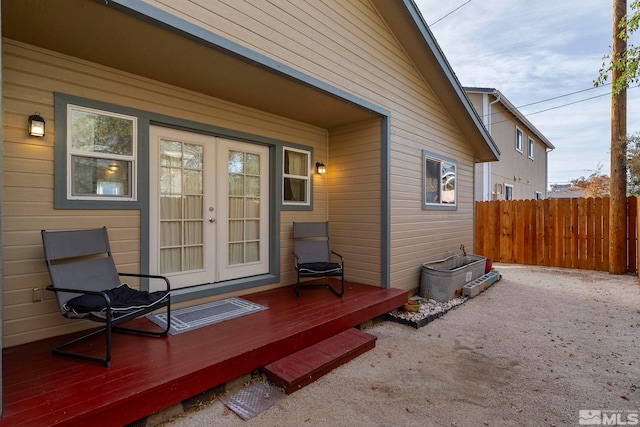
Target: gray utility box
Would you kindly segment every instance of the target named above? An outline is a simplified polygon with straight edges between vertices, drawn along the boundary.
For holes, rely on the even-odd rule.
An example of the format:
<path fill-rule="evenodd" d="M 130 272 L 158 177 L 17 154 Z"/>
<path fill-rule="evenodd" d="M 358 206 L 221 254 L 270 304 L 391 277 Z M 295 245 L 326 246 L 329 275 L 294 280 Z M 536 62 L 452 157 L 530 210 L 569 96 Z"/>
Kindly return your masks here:
<path fill-rule="evenodd" d="M 486 258 L 478 255 L 468 255 L 462 256 L 454 255 L 442 260 L 424 263 L 422 266 L 422 271 L 419 295 L 424 298 L 432 299 L 438 302 L 445 302 L 453 299 L 456 295 L 456 290 L 462 288 L 465 284 L 474 280 L 481 276 L 485 273 L 486 263 Z"/>

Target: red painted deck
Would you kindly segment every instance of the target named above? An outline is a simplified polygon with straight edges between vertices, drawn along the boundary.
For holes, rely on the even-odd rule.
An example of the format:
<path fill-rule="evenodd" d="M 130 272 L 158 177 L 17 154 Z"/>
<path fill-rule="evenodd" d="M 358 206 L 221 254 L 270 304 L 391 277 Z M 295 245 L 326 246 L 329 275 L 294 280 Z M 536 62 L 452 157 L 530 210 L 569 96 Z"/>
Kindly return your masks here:
<path fill-rule="evenodd" d="M 144 337 L 118 333 L 114 334 L 112 367 L 106 368 L 99 363 L 52 355 L 51 348 L 57 343 L 64 342 L 65 336 L 3 349 L 3 415 L 0 426 L 123 426 L 196 395 L 390 311 L 406 302 L 407 292 L 395 289 L 386 289 L 346 282 L 346 294 L 340 299 L 324 288 L 305 288 L 301 299 L 297 300 L 292 287 L 284 288 L 247 295 L 242 298 L 264 305 L 269 309 L 186 333 L 165 338 Z M 81 344 L 84 351 L 104 346 L 103 337 L 99 336 Z"/>

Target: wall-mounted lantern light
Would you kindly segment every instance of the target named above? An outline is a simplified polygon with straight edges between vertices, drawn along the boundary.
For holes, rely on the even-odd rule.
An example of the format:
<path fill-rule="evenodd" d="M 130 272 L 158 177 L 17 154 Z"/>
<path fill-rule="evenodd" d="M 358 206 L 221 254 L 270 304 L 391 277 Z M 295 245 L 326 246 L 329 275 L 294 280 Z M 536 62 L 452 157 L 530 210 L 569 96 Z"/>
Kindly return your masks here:
<path fill-rule="evenodd" d="M 317 174 L 325 174 L 326 172 L 326 168 L 324 164 L 319 162 L 317 162 L 316 165 L 316 170 Z"/>
<path fill-rule="evenodd" d="M 40 116 L 37 111 L 34 115 L 30 115 L 28 119 L 28 128 L 30 136 L 40 137 L 44 137 L 45 133 L 45 120 Z"/>

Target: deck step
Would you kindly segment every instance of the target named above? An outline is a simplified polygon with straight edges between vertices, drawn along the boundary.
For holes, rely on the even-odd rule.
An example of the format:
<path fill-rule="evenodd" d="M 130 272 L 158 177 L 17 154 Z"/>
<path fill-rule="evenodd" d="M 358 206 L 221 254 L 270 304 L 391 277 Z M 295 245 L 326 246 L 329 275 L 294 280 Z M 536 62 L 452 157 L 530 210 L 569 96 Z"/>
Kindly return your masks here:
<path fill-rule="evenodd" d="M 278 386 L 284 388 L 287 395 L 311 383 L 335 368 L 349 361 L 375 347 L 376 336 L 367 333 L 355 328 L 354 327 L 269 364 L 264 367 L 264 371 L 268 379 Z"/>

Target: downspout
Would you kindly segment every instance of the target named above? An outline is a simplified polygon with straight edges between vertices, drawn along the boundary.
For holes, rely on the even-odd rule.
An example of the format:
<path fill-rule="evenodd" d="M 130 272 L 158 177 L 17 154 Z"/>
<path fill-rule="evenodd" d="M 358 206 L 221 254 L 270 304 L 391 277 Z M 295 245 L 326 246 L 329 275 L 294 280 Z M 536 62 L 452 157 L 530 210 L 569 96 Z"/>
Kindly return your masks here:
<path fill-rule="evenodd" d="M 491 162 L 485 162 L 483 165 L 483 184 L 484 200 L 488 201 L 492 200 L 492 193 L 491 170 Z M 500 101 L 501 99 L 501 93 L 495 89 L 492 93 L 496 98 L 495 100 L 487 104 L 487 114 L 484 116 L 485 126 L 492 137 L 491 127 L 492 123 L 492 105 Z"/>

